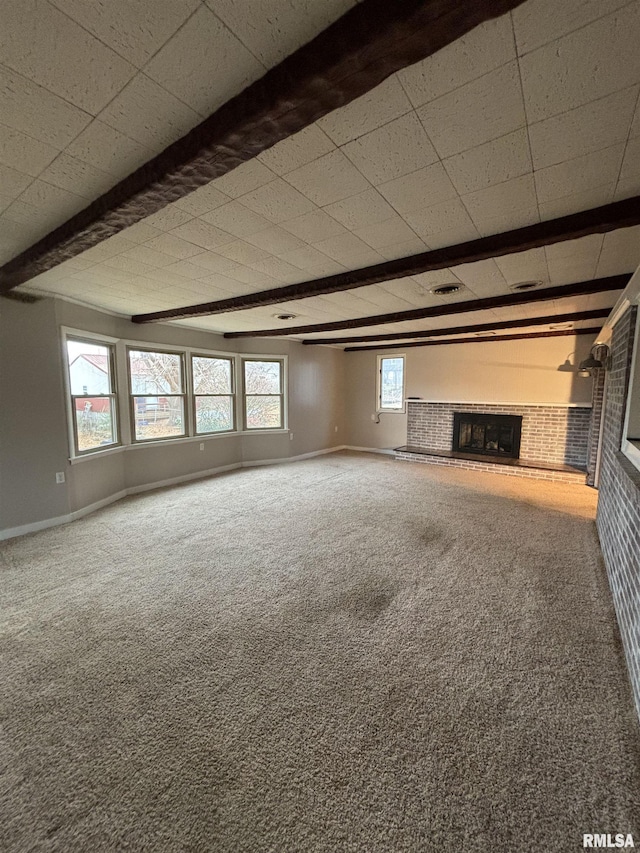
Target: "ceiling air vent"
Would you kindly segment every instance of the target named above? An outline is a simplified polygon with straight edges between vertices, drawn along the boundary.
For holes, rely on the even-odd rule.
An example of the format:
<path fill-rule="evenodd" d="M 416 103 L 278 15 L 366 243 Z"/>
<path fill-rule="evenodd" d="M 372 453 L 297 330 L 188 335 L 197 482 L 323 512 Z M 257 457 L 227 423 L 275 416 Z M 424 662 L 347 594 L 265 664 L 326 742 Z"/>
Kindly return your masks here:
<path fill-rule="evenodd" d="M 273 317 L 279 320 L 284 321 L 295 319 L 298 315 L 296 315 L 292 313 L 281 313 L 277 314 L 274 314 Z"/>
<path fill-rule="evenodd" d="M 439 295 L 449 295 L 457 292 L 461 290 L 461 285 L 452 283 L 431 288 L 430 291 L 432 294 Z"/>
<path fill-rule="evenodd" d="M 515 291 L 524 291 L 536 288 L 540 286 L 542 282 L 538 280 L 532 280 L 530 281 L 525 281 L 521 282 L 511 285 L 511 289 Z"/>

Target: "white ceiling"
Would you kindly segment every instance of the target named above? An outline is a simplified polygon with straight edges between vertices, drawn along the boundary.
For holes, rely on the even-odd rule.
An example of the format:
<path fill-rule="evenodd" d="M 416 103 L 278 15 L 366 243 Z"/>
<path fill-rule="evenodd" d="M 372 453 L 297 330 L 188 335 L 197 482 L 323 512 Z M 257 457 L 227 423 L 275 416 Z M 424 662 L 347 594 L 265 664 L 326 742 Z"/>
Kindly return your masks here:
<path fill-rule="evenodd" d="M 640 193 L 640 3 L 609 0 L 529 0 L 512 13 L 483 25 L 428 59 L 391 76 L 376 89 L 158 213 L 28 283 L 29 290 L 56 294 L 125 314 L 150 312 L 253 292 L 329 275 L 531 224 Z M 229 0 L 114 0 L 107 4 L 68 0 L 4 0 L 0 17 L 0 258 L 6 261 L 59 224 L 186 131 L 353 5 L 352 0 L 252 0 L 243 4 Z M 465 287 L 446 300 L 455 302 L 510 293 L 509 285 L 532 278 L 551 286 L 633 271 L 640 262 L 640 229 L 633 228 L 355 290 L 256 309 L 181 321 L 191 326 L 219 331 L 240 331 L 321 323 L 440 304 L 444 299 L 427 292 L 435 285 L 459 280 Z M 469 323 L 611 306 L 616 293 L 464 315 Z M 405 331 L 460 325 L 465 320 L 456 316 L 329 334 L 325 337 Z M 283 310 L 299 315 L 289 323 L 273 320 Z"/>

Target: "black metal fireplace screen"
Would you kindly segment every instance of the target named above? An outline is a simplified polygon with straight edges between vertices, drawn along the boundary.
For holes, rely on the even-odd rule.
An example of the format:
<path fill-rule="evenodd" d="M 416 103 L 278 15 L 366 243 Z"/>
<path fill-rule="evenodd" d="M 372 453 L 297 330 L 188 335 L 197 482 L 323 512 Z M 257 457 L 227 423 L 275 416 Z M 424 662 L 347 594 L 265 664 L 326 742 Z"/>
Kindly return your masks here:
<path fill-rule="evenodd" d="M 522 421 L 522 416 L 454 412 L 453 451 L 519 459 Z"/>

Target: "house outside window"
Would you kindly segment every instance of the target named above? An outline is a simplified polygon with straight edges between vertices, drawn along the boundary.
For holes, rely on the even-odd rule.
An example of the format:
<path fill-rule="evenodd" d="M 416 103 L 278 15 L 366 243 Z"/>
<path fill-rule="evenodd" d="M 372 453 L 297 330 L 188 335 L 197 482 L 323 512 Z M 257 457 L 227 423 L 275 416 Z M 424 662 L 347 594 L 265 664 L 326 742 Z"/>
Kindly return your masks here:
<path fill-rule="evenodd" d="M 194 397 L 194 426 L 196 435 L 229 431 L 235 430 L 235 417 L 234 362 L 232 358 L 192 355 L 191 360 L 193 393 Z"/>
<path fill-rule="evenodd" d="M 130 410 L 132 415 L 133 433 L 133 441 L 150 441 L 187 436 L 185 398 L 185 377 L 183 353 L 166 351 L 127 348 L 130 392 Z"/>
<path fill-rule="evenodd" d="M 68 336 L 66 340 L 67 373 L 70 403 L 74 453 L 80 455 L 113 446 L 118 444 L 118 426 L 114 360 L 115 349 L 112 344 Z"/>
<path fill-rule="evenodd" d="M 377 412 L 392 412 L 401 413 L 405 411 L 405 359 L 404 355 L 393 355 L 389 356 L 378 356 L 377 363 Z"/>

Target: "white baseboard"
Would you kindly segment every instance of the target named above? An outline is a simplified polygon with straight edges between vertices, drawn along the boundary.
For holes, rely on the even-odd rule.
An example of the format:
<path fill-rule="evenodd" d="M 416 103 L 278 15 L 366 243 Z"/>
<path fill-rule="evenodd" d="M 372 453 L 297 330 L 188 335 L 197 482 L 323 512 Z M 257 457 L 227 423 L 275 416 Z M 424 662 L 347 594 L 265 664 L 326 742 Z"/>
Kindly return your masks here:
<path fill-rule="evenodd" d="M 391 448 L 382 448 L 366 447 L 345 445 L 342 449 L 361 452 L 366 452 L 394 456 L 395 454 L 395 450 Z"/>
<path fill-rule="evenodd" d="M 65 515 L 15 527 L 0 530 L 0 541 L 32 533 L 78 520 L 129 495 L 137 494 L 187 482 L 202 479 L 242 468 L 256 467 L 262 465 L 278 464 L 298 461 L 351 448 L 342 445 L 289 457 L 274 459 L 244 461 L 183 475 L 153 483 L 130 487 L 73 512 Z"/>

